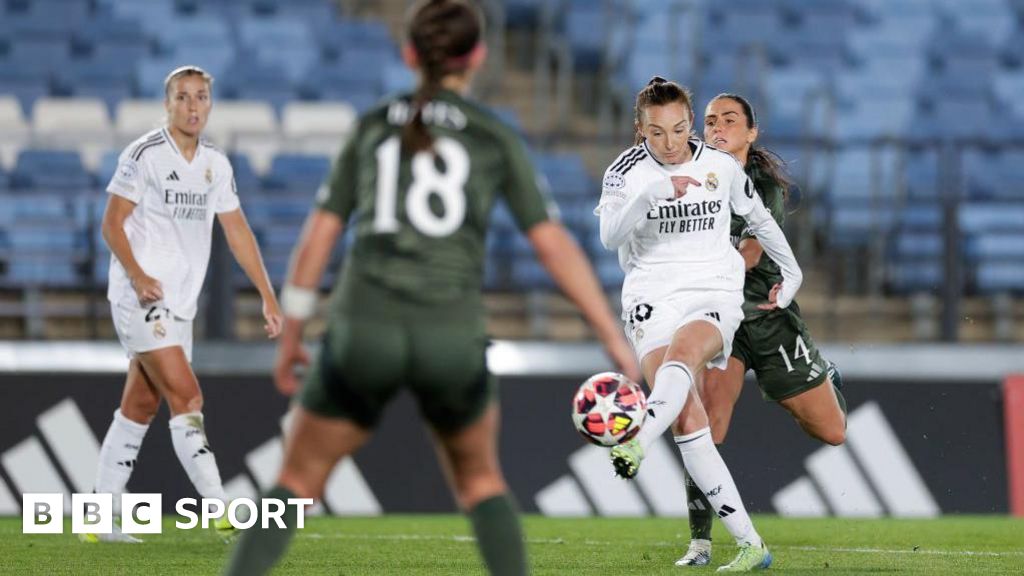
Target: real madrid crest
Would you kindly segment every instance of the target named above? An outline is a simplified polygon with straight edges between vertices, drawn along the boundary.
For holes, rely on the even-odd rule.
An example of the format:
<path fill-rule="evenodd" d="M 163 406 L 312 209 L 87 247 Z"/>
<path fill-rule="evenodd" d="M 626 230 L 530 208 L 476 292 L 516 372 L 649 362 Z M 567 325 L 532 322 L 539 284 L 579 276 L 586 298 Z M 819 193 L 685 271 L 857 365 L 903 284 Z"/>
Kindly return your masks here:
<path fill-rule="evenodd" d="M 208 168 L 205 172 L 205 179 L 208 184 L 212 184 L 213 178 L 213 176 L 212 169 Z"/>
<path fill-rule="evenodd" d="M 166 335 L 166 330 L 160 321 L 154 323 L 153 329 L 153 333 L 154 337 L 159 338 L 164 338 Z"/>
<path fill-rule="evenodd" d="M 706 187 L 711 193 L 717 190 L 719 182 L 715 173 L 713 172 L 709 172 L 706 177 Z"/>

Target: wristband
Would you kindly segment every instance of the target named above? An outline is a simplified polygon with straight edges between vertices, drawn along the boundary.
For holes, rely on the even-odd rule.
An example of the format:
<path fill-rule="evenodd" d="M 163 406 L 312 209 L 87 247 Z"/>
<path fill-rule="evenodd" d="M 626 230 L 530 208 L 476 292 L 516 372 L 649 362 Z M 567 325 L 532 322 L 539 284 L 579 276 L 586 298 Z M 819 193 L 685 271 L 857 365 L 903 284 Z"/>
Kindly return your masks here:
<path fill-rule="evenodd" d="M 314 314 L 316 307 L 318 294 L 316 290 L 297 286 L 290 284 L 286 284 L 282 290 L 280 300 L 282 312 L 287 317 L 303 321 L 307 320 Z"/>

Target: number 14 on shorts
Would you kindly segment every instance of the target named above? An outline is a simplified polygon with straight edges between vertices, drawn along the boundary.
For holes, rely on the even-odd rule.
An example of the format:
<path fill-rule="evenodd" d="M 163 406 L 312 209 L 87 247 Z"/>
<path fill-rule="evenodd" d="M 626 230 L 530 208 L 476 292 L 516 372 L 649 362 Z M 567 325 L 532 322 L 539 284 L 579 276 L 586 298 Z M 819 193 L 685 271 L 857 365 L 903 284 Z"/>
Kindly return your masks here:
<path fill-rule="evenodd" d="M 797 335 L 795 339 L 793 355 L 792 354 L 793 361 L 803 359 L 806 365 L 811 365 L 810 353 L 801 335 Z M 778 351 L 782 356 L 787 368 L 787 372 L 794 372 L 793 364 L 783 345 L 779 344 Z"/>

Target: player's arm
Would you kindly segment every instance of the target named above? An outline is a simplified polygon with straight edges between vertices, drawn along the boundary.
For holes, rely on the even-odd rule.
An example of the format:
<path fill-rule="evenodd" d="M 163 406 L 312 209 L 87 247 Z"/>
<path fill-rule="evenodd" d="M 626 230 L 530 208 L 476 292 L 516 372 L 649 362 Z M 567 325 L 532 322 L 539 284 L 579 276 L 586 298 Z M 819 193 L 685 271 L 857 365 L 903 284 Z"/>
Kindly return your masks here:
<path fill-rule="evenodd" d="M 778 307 L 785 308 L 791 303 L 803 280 L 802 272 L 791 248 L 781 228 L 766 208 L 747 177 L 741 171 L 741 177 L 734 179 L 735 183 L 730 193 L 730 199 L 734 212 L 745 219 L 752 232 L 763 248 L 778 265 L 783 277 L 783 283 L 777 290 L 773 289 L 772 293 L 776 295 L 776 299 L 768 304 L 770 308 Z"/>
<path fill-rule="evenodd" d="M 306 321 L 314 312 L 318 297 L 318 287 L 334 246 L 344 229 L 344 223 L 339 215 L 333 212 L 317 208 L 310 213 L 304 225 L 297 245 L 292 253 L 284 289 L 281 297 L 284 314 L 284 324 L 280 338 L 278 357 L 275 367 L 275 383 L 282 394 L 291 395 L 298 390 L 299 384 L 294 369 L 296 365 L 308 365 L 310 359 L 301 344 L 303 329 Z"/>
<path fill-rule="evenodd" d="M 114 256 L 125 270 L 141 304 L 148 305 L 163 299 L 162 287 L 159 281 L 147 275 L 136 260 L 124 229 L 124 222 L 136 207 L 136 203 L 124 197 L 114 194 L 109 194 L 101 225 L 101 233 L 106 243 Z"/>
<path fill-rule="evenodd" d="M 641 377 L 634 355 L 625 341 L 619 323 L 610 310 L 604 294 L 589 262 L 576 242 L 562 225 L 554 221 L 548 220 L 534 225 L 525 233 L 536 252 L 538 258 L 559 287 L 576 305 L 601 341 L 617 366 L 621 367 L 626 375 L 634 381 L 639 381 Z"/>
<path fill-rule="evenodd" d="M 612 250 L 616 249 L 627 241 L 638 223 L 658 200 L 672 198 L 674 194 L 672 182 L 668 179 L 660 180 L 635 191 L 629 191 L 624 176 L 608 171 L 603 179 L 601 200 L 595 212 L 599 217 L 599 230 L 601 243 L 607 249 Z"/>
<path fill-rule="evenodd" d="M 218 213 L 217 216 L 232 254 L 260 295 L 263 303 L 263 315 L 267 322 L 264 327 L 270 338 L 276 337 L 281 331 L 281 312 L 255 237 L 241 208 Z"/>
<path fill-rule="evenodd" d="M 759 264 L 764 252 L 763 246 L 759 242 L 756 237 L 749 233 L 749 230 L 745 230 L 744 234 L 738 246 L 738 250 L 743 258 L 746 270 L 751 270 Z M 766 192 L 770 195 L 766 207 L 781 228 L 784 216 L 784 195 L 780 187 Z"/>

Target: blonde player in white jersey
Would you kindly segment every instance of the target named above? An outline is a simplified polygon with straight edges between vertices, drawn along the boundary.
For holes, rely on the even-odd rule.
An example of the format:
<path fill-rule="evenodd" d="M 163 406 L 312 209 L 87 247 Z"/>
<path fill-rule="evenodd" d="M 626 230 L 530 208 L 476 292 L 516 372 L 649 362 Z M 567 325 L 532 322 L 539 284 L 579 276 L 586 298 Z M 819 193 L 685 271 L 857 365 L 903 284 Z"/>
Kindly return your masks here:
<path fill-rule="evenodd" d="M 196 66 L 174 69 L 165 80 L 166 125 L 145 135 L 126 147 L 107 189 L 109 195 L 101 233 L 112 252 L 108 292 L 115 330 L 130 359 L 124 394 L 102 445 L 94 491 L 113 494 L 116 504 L 127 484 L 149 424 L 164 398 L 170 410 L 170 431 L 174 451 L 201 497 L 226 499 L 216 460 L 205 435 L 202 392 L 190 365 L 192 354 L 192 325 L 209 260 L 214 216 L 219 220 L 232 253 L 262 297 L 266 332 L 273 338 L 281 331 L 282 317 L 256 241 L 240 207 L 230 163 L 225 155 L 200 138 L 212 108 L 212 76 Z M 84 535 L 83 541 L 138 541 L 115 530 L 113 535 Z M 218 533 L 230 535 L 230 523 L 218 522 Z"/>
<path fill-rule="evenodd" d="M 691 138 L 693 108 L 688 90 L 656 76 L 636 97 L 637 144 L 620 155 L 604 175 L 601 200 L 595 212 L 600 218 L 600 236 L 605 248 L 617 250 L 626 276 L 622 290 L 622 305 L 626 329 L 648 383 L 652 386 L 649 415 L 636 438 L 610 451 L 616 473 L 627 479 L 636 476 L 645 452 L 671 426 L 686 467 L 740 547 L 738 557 L 718 570 L 740 572 L 767 568 L 773 559 L 750 520 L 730 473 L 713 442 L 705 412 L 697 393 L 690 394 L 696 378 L 705 366 L 724 367 L 731 350 L 733 334 L 742 320 L 744 262 L 730 241 L 730 220 L 733 212 L 745 218 L 771 258 L 779 264 L 785 281 L 765 307 L 788 306 L 802 282 L 801 272 L 780 228 L 765 208 L 737 159 Z"/>

